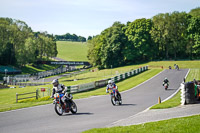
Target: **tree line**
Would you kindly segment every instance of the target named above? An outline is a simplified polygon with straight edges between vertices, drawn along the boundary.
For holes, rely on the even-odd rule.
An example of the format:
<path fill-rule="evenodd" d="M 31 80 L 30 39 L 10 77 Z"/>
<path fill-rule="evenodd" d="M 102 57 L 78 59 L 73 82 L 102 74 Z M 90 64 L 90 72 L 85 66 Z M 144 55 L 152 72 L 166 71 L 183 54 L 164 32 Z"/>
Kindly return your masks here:
<path fill-rule="evenodd" d="M 132 22 L 127 22 L 127 24 L 121 24 L 120 22 L 116 22 L 110 27 L 102 31 L 101 34 L 94 37 L 88 41 L 89 43 L 88 58 L 93 65 L 102 68 L 109 68 L 131 64 L 149 61 L 154 60 L 164 60 L 191 59 L 200 59 L 200 8 L 195 8 L 188 13 L 184 12 L 162 13 L 155 15 L 153 18 L 149 19 L 144 18 L 138 19 Z"/>
<path fill-rule="evenodd" d="M 33 63 L 36 61 L 44 59 L 49 59 L 49 57 L 54 57 L 58 54 L 57 50 L 56 43 L 54 36 L 52 35 L 47 34 L 47 32 L 41 32 L 43 33 L 37 32 L 33 32 L 31 28 L 24 22 L 22 21 L 9 18 L 0 18 L 0 64 L 3 65 L 13 65 L 22 66 L 29 63 Z"/>
<path fill-rule="evenodd" d="M 61 35 L 55 35 L 56 40 L 59 41 L 71 41 L 82 42 L 86 42 L 86 38 L 81 36 L 77 36 L 76 34 L 65 33 L 67 34 Z"/>

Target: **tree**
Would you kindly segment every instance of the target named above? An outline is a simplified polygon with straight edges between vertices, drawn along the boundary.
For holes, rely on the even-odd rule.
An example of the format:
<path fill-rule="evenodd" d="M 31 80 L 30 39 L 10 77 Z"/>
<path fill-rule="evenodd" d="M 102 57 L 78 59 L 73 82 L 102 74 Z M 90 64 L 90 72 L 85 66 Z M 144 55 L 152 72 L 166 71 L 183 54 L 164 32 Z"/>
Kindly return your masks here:
<path fill-rule="evenodd" d="M 178 13 L 180 12 L 174 12 L 170 15 L 170 19 L 169 34 L 171 42 L 170 43 L 172 49 L 171 51 L 174 56 L 174 59 L 178 58 L 177 57 L 178 54 L 179 58 L 185 58 L 186 56 L 185 51 L 187 47 L 187 29 L 189 21 L 189 16 L 184 12 Z"/>
<path fill-rule="evenodd" d="M 126 42 L 126 38 L 124 33 L 123 28 L 126 25 L 119 23 L 121 22 L 115 22 L 111 27 L 105 30 L 102 34 L 103 35 L 105 40 L 104 39 L 103 44 L 101 48 L 101 62 L 103 66 L 103 67 L 107 68 L 116 67 L 124 64 L 124 57 L 122 52 Z"/>
<path fill-rule="evenodd" d="M 79 42 L 86 42 L 86 38 L 81 36 L 79 36 L 78 39 Z"/>
<path fill-rule="evenodd" d="M 91 65 L 92 64 L 94 66 L 96 66 L 100 68 L 101 68 L 101 59 L 100 52 L 102 44 L 101 41 L 101 35 L 94 37 L 92 40 L 88 41 L 88 52 L 87 57 L 89 60 Z"/>
<path fill-rule="evenodd" d="M 150 31 L 152 27 L 152 21 L 150 19 L 146 19 L 144 18 L 142 19 L 138 19 L 134 21 L 131 23 L 129 23 L 125 31 L 125 35 L 127 36 L 128 40 L 129 42 L 130 40 L 129 47 L 130 49 L 134 50 L 135 53 L 128 53 L 131 54 L 135 54 L 134 56 L 130 56 L 128 57 L 133 57 L 131 60 L 130 58 L 128 59 L 134 62 L 144 60 L 142 61 L 146 61 L 152 59 L 153 55 L 153 53 L 152 49 L 154 46 L 153 47 L 151 38 L 150 34 Z"/>
<path fill-rule="evenodd" d="M 22 66 L 28 63 L 30 63 L 35 62 L 38 58 L 42 59 L 44 57 L 48 58 L 57 55 L 57 51 L 56 44 L 54 37 L 51 35 L 47 34 L 47 32 L 43 33 L 38 32 L 34 33 L 33 33 L 31 29 L 25 22 L 18 20 L 14 20 L 10 18 L 0 18 L 0 47 L 1 45 L 0 54 L 0 64 L 7 65 L 15 65 Z"/>
<path fill-rule="evenodd" d="M 196 8 L 191 10 L 191 11 L 188 13 L 194 17 L 200 17 L 200 7 L 198 7 Z"/>
<path fill-rule="evenodd" d="M 153 23 L 153 27 L 150 33 L 151 33 L 151 36 L 156 46 L 156 50 L 159 51 L 156 58 L 160 59 L 165 58 L 163 59 L 168 59 L 173 57 L 175 60 L 178 56 L 178 58 L 183 58 L 187 57 L 187 52 L 185 52 L 188 46 L 187 34 L 186 30 L 188 25 L 189 15 L 184 12 L 178 13 L 180 12 L 174 12 L 170 14 L 169 13 L 163 14 L 159 14 L 153 17 L 152 21 Z"/>
<path fill-rule="evenodd" d="M 92 36 L 88 36 L 88 39 L 86 40 L 92 40 Z"/>
<path fill-rule="evenodd" d="M 70 33 L 66 33 L 65 35 L 55 35 L 56 40 L 59 41 L 75 41 L 82 42 L 86 42 L 86 38 L 81 36 L 77 36 L 76 34 L 71 35 Z"/>
<path fill-rule="evenodd" d="M 188 38 L 190 39 L 191 45 L 191 51 L 196 57 L 200 57 L 200 17 L 192 17 L 190 20 L 190 22 L 187 30 L 188 32 Z"/>
<path fill-rule="evenodd" d="M 92 40 L 88 41 L 89 45 L 88 58 L 91 62 L 94 65 L 99 67 L 100 68 L 107 68 L 116 67 L 124 64 L 124 57 L 122 52 L 126 41 L 126 38 L 123 30 L 122 30 L 125 25 L 124 25 L 119 22 L 115 22 L 112 26 L 102 31 L 101 35 L 94 37 Z"/>

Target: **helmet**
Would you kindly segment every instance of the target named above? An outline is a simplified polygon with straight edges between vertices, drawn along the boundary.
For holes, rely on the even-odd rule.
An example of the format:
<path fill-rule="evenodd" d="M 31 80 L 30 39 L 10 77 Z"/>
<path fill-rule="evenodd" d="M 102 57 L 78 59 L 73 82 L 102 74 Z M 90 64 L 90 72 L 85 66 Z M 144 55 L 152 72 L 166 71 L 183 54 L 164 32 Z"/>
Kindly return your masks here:
<path fill-rule="evenodd" d="M 59 83 L 58 80 L 59 79 L 54 79 L 52 82 L 53 86 L 56 87 L 57 87 Z"/>
<path fill-rule="evenodd" d="M 165 77 L 165 81 L 167 78 L 168 77 Z"/>
<path fill-rule="evenodd" d="M 110 80 L 109 79 L 108 84 L 112 84 L 113 82 L 114 81 Z"/>

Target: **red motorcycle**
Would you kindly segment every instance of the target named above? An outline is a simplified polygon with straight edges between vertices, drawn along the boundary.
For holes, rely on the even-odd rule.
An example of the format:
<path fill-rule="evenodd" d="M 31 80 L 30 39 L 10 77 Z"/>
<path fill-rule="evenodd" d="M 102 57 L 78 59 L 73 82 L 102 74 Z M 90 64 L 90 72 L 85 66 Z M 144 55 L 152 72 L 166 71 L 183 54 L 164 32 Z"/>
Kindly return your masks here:
<path fill-rule="evenodd" d="M 164 84 L 165 90 L 167 90 L 169 85 L 166 83 Z"/>
<path fill-rule="evenodd" d="M 73 100 L 72 100 L 73 98 L 71 94 L 69 95 L 71 96 L 67 96 L 62 93 L 56 93 L 54 97 L 55 101 L 54 99 L 55 108 L 55 112 L 59 115 L 61 116 L 63 113 L 69 113 L 71 110 L 72 114 L 75 114 L 77 111 L 77 107 Z"/>

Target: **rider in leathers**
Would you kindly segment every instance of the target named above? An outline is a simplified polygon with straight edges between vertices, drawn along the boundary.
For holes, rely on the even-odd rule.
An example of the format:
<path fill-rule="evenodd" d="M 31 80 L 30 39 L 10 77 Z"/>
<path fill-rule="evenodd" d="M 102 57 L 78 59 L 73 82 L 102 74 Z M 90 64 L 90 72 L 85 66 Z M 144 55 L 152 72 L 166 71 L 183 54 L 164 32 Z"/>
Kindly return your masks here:
<path fill-rule="evenodd" d="M 163 87 L 165 83 L 166 84 L 167 84 L 168 87 L 169 85 L 169 81 L 166 77 L 163 82 Z"/>
<path fill-rule="evenodd" d="M 58 79 L 54 79 L 52 82 L 53 86 L 51 99 L 52 98 L 53 98 L 55 93 L 63 93 L 64 91 L 65 96 L 68 96 L 66 97 L 71 98 L 72 97 L 70 93 L 67 94 L 67 90 L 65 86 L 66 85 L 60 84 L 59 83 Z M 70 107 L 70 103 L 66 100 L 65 100 L 67 104 L 68 102 Z"/>
<path fill-rule="evenodd" d="M 63 93 L 61 92 L 65 91 L 65 86 L 63 84 L 59 84 L 58 79 L 54 79 L 52 82 L 53 86 L 52 92 L 52 96 L 51 97 L 53 98 L 55 93 Z"/>
<path fill-rule="evenodd" d="M 115 94 L 116 92 L 118 96 L 119 95 L 121 99 L 121 94 L 119 93 L 117 85 L 115 83 L 114 84 L 112 80 L 109 80 L 108 83 L 106 90 L 106 93 L 110 92 L 107 90 L 112 89 Z"/>

